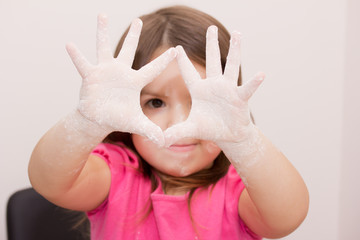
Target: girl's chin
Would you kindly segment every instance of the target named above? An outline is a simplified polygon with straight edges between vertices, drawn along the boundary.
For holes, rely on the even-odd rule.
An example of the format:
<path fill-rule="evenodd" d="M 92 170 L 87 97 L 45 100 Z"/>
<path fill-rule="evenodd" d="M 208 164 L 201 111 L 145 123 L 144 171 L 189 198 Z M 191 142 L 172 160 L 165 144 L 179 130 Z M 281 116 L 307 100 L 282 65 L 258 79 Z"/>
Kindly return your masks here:
<path fill-rule="evenodd" d="M 175 171 L 173 170 L 167 170 L 161 171 L 159 172 L 160 176 L 162 174 L 167 175 L 173 177 L 177 177 L 181 178 L 182 177 L 186 177 L 192 174 L 193 172 L 190 171 L 186 169 L 182 168 L 183 169 L 176 169 Z"/>

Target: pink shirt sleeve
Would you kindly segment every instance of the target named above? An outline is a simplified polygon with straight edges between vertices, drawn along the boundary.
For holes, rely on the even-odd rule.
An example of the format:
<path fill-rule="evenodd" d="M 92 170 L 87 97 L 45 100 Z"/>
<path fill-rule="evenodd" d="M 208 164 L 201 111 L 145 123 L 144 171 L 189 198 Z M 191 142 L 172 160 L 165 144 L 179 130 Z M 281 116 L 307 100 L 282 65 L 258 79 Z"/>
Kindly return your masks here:
<path fill-rule="evenodd" d="M 226 194 L 227 192 L 225 202 L 229 212 L 235 211 L 237 211 L 233 213 L 238 217 L 238 221 L 240 222 L 240 226 L 244 232 L 248 233 L 253 239 L 262 239 L 261 237 L 256 234 L 250 229 L 248 228 L 240 217 L 238 213 L 238 205 L 240 196 L 244 190 L 245 186 L 235 169 L 231 164 L 227 175 Z"/>
<path fill-rule="evenodd" d="M 118 145 L 107 143 L 102 143 L 95 147 L 91 154 L 99 157 L 103 159 L 109 166 L 111 173 L 111 177 L 112 177 L 110 189 L 110 194 L 113 192 L 112 189 L 115 183 L 116 184 L 120 181 L 129 169 L 137 170 L 139 166 L 137 158 L 133 152 L 120 143 Z M 87 212 L 88 217 L 89 216 L 93 215 L 104 208 L 107 205 L 109 196 L 105 201 L 92 211 Z"/>

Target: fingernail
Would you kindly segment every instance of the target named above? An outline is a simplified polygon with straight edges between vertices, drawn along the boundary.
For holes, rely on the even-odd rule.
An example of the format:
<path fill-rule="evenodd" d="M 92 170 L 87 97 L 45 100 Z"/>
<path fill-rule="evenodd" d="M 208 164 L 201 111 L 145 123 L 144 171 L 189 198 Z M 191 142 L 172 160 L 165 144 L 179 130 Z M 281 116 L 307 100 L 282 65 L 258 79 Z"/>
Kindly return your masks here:
<path fill-rule="evenodd" d="M 131 28 L 135 28 L 136 30 L 140 30 L 142 27 L 143 23 L 141 19 L 139 18 L 137 18 L 133 20 L 131 24 Z"/>
<path fill-rule="evenodd" d="M 242 33 L 239 31 L 236 30 L 232 32 L 232 36 L 233 35 L 241 39 L 242 37 Z"/>
<path fill-rule="evenodd" d="M 107 15 L 104 13 L 99 13 L 98 15 L 98 19 L 101 20 L 106 20 L 107 19 Z"/>
<path fill-rule="evenodd" d="M 231 43 L 235 46 L 239 45 L 242 38 L 242 34 L 238 31 L 234 31 L 233 33 L 232 31 L 231 38 Z"/>
<path fill-rule="evenodd" d="M 172 57 L 176 57 L 178 52 L 177 49 L 173 48 L 172 47 L 169 51 L 169 56 Z"/>
<path fill-rule="evenodd" d="M 143 24 L 142 20 L 140 18 L 136 18 L 135 20 L 134 18 L 134 23 L 138 25 L 142 26 Z"/>
<path fill-rule="evenodd" d="M 263 81 L 265 79 L 265 75 L 263 73 L 259 78 L 260 81 Z"/>
<path fill-rule="evenodd" d="M 205 37 L 215 36 L 213 35 L 217 36 L 218 32 L 218 28 L 214 25 L 212 25 L 208 27 L 207 36 Z"/>
<path fill-rule="evenodd" d="M 261 72 L 260 72 L 256 74 L 257 76 L 256 77 L 259 81 L 263 81 L 265 78 L 265 74 Z"/>
<path fill-rule="evenodd" d="M 183 47 L 181 45 L 177 45 L 179 46 L 176 46 L 176 49 L 175 47 L 177 54 L 178 57 L 182 55 L 184 55 L 185 51 Z"/>

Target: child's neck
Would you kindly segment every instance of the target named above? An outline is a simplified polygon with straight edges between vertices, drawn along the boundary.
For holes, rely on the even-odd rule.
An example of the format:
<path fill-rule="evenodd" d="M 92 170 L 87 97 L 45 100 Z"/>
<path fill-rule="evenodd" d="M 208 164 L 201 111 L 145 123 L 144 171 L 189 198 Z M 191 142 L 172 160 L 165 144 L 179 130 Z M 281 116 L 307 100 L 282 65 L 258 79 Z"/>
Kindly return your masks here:
<path fill-rule="evenodd" d="M 180 188 L 175 188 L 177 187 L 173 188 L 167 187 L 166 190 L 163 186 L 163 191 L 165 195 L 169 195 L 180 196 L 185 195 L 189 190 L 184 189 Z"/>
<path fill-rule="evenodd" d="M 171 183 L 165 180 L 166 178 L 162 173 L 158 172 L 157 175 L 158 175 L 160 179 L 163 192 L 166 195 L 172 195 L 176 196 L 185 195 L 190 189 L 182 186 L 178 186 Z"/>

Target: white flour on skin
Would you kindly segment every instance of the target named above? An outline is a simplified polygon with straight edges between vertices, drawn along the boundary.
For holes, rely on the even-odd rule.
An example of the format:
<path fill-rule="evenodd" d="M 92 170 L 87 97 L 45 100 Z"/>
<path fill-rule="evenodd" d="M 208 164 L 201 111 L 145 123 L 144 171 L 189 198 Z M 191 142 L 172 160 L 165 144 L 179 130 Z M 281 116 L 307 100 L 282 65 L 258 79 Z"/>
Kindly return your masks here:
<path fill-rule="evenodd" d="M 154 79 L 176 56 L 176 52 L 173 48 L 168 50 L 139 70 L 132 69 L 132 64 L 137 46 L 142 24 L 141 19 L 135 19 L 131 25 L 128 34 L 125 39 L 123 46 L 117 58 L 113 58 L 110 48 L 107 25 L 107 17 L 103 15 L 99 15 L 98 20 L 97 43 L 97 49 L 98 63 L 95 65 L 90 64 L 86 59 L 74 45 L 68 45 L 67 49 L 70 56 L 83 79 L 80 95 L 79 110 L 84 117 L 101 126 L 116 131 L 134 133 L 145 136 L 160 145 L 164 145 L 164 138 L 161 129 L 150 121 L 143 113 L 140 106 L 140 92 L 143 87 Z"/>
<path fill-rule="evenodd" d="M 94 147 L 101 142 L 104 137 L 110 132 L 84 118 L 76 111 L 68 115 L 55 126 L 55 128 L 58 126 L 66 129 L 62 133 L 63 142 L 61 145 L 57 146 L 58 150 L 57 151 L 58 153 L 54 161 L 47 161 L 47 164 L 51 165 L 54 167 L 64 167 L 68 168 L 68 175 L 74 175 L 81 171 L 84 165 L 87 160 L 88 155 L 76 162 L 71 162 L 71 163 L 67 161 L 70 155 L 78 155 L 84 153 L 89 154 Z"/>
<path fill-rule="evenodd" d="M 226 142 L 218 143 L 224 153 L 229 159 L 239 174 L 242 178 L 242 180 L 247 187 L 248 185 L 246 179 L 246 173 L 249 168 L 261 163 L 260 159 L 264 154 L 264 144 L 258 130 L 253 124 L 248 133 L 247 137 L 244 141 L 236 142 Z"/>
<path fill-rule="evenodd" d="M 209 141 L 205 143 L 203 143 L 203 144 L 205 148 L 208 153 L 214 153 L 218 151 L 219 151 L 219 147 L 213 142 Z"/>

